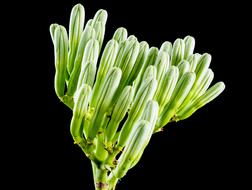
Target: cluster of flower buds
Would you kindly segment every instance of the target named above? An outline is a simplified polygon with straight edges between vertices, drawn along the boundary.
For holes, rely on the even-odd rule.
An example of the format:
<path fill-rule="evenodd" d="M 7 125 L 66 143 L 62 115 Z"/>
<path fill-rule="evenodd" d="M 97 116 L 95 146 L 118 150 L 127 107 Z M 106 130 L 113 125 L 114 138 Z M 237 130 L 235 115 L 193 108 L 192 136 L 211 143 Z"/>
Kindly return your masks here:
<path fill-rule="evenodd" d="M 111 40 L 110 39 L 102 50 L 107 14 L 106 10 L 99 10 L 84 26 L 85 14 L 84 7 L 79 4 L 72 9 L 68 33 L 63 26 L 56 24 L 49 26 L 55 52 L 55 91 L 60 100 L 73 110 L 73 115 L 70 130 L 74 140 L 83 150 L 96 166 L 95 171 L 103 170 L 108 177 L 96 177 L 97 189 L 112 189 L 115 182 L 126 174 L 128 170 L 137 164 L 151 138 L 152 134 L 159 131 L 169 122 L 182 120 L 187 118 L 200 108 L 214 99 L 224 90 L 225 86 L 223 82 L 219 82 L 210 87 L 214 74 L 210 68 L 211 56 L 207 53 L 202 54 L 194 53 L 195 41 L 194 37 L 188 36 L 183 39 L 177 39 L 173 44 L 167 41 L 162 44 L 160 48 L 150 47 L 146 41 L 139 42 L 137 38 L 132 35 L 128 36 L 127 30 L 121 27 L 116 30 Z"/>

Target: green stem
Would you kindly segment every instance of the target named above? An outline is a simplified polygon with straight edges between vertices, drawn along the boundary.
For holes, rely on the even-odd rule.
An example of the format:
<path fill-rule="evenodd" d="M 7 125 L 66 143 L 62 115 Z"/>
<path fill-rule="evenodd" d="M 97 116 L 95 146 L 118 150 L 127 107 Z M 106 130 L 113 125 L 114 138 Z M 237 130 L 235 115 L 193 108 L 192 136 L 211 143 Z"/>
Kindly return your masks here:
<path fill-rule="evenodd" d="M 108 190 L 107 175 L 107 171 L 104 166 L 102 166 L 99 168 L 96 166 L 95 165 L 96 169 L 96 174 L 95 172 L 96 178 L 94 179 L 95 181 L 95 189 L 98 190 Z"/>
<path fill-rule="evenodd" d="M 111 173 L 108 179 L 109 186 L 109 190 L 115 190 L 117 182 L 118 182 L 118 178 L 114 177 L 116 176 Z"/>
<path fill-rule="evenodd" d="M 91 162 L 93 175 L 94 185 L 96 188 L 96 168 L 97 168 L 94 162 L 92 160 Z"/>

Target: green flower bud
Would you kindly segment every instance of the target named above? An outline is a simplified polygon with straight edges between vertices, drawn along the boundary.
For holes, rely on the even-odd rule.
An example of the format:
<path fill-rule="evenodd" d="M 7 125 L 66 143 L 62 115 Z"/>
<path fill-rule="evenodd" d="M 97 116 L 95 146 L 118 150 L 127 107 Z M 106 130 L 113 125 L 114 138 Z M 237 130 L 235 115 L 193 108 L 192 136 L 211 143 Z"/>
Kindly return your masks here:
<path fill-rule="evenodd" d="M 102 55 L 99 67 L 96 80 L 93 91 L 93 95 L 91 103 L 91 107 L 94 107 L 97 103 L 98 100 L 97 97 L 100 93 L 102 83 L 103 83 L 105 78 L 110 70 L 113 68 L 116 57 L 118 50 L 118 44 L 115 40 L 111 39 L 107 44 L 103 52 L 103 55 Z"/>
<path fill-rule="evenodd" d="M 55 61 L 55 66 L 56 70 L 55 77 L 55 91 L 58 97 L 61 98 L 64 96 L 65 88 L 66 75 L 66 71 L 68 48 L 68 39 L 66 29 L 62 26 L 58 25 L 55 30 L 54 33 L 54 41 Z"/>
<path fill-rule="evenodd" d="M 185 73 L 181 78 L 175 88 L 171 98 L 170 100 L 165 106 L 157 122 L 156 127 L 156 132 L 158 130 L 167 124 L 176 113 L 179 107 L 182 103 L 188 94 L 191 88 L 194 83 L 195 79 L 196 78 L 194 73 Z"/>
<path fill-rule="evenodd" d="M 67 92 L 68 96 L 73 96 L 74 93 L 76 88 L 79 76 L 81 69 L 81 65 L 85 48 L 88 41 L 93 38 L 95 37 L 95 33 L 94 29 L 90 27 L 86 27 L 84 31 L 82 33 L 78 48 L 76 55 L 75 60 L 73 65 L 70 64 L 72 63 L 68 63 L 67 68 L 69 73 L 71 73 L 70 76 L 68 84 L 68 88 Z"/>
<path fill-rule="evenodd" d="M 73 109 L 73 116 L 71 122 L 70 131 L 73 138 L 76 143 L 80 143 L 83 138 L 83 128 L 82 121 L 86 113 L 88 108 L 88 104 L 91 92 L 91 87 L 88 85 L 84 84 L 80 89 L 77 94 L 77 99 Z"/>
<path fill-rule="evenodd" d="M 106 140 L 108 144 L 112 144 L 109 142 L 111 142 L 118 128 L 121 121 L 122 121 L 129 109 L 130 104 L 132 103 L 134 92 L 133 88 L 130 86 L 126 86 L 120 95 L 117 102 L 116 103 L 111 116 L 111 120 L 110 120 L 107 128 L 106 129 Z"/>
<path fill-rule="evenodd" d="M 139 87 L 141 84 L 143 79 L 143 75 L 146 69 L 149 65 L 154 65 L 155 62 L 159 51 L 158 50 L 156 47 L 151 47 L 149 50 L 147 58 L 145 64 L 143 65 L 140 73 L 137 77 L 134 82 L 134 86 L 136 90 L 136 92 L 138 91 Z"/>
<path fill-rule="evenodd" d="M 182 113 L 186 110 L 191 106 L 192 102 L 203 94 L 204 94 L 206 90 L 207 90 L 211 83 L 214 77 L 214 74 L 211 69 L 208 69 L 208 70 L 203 79 L 201 83 L 195 91 L 194 96 L 192 96 L 190 100 L 187 104 L 187 105 L 183 107 L 183 110 L 181 107 L 177 113 L 177 115 L 181 115 L 181 113 Z"/>
<path fill-rule="evenodd" d="M 81 36 L 83 30 L 85 18 L 85 12 L 84 7 L 80 4 L 78 4 L 74 6 L 71 12 L 69 27 L 69 47 L 68 62 L 69 67 L 68 69 L 70 75 L 73 68 L 74 63 L 78 47 Z"/>
<path fill-rule="evenodd" d="M 184 109 L 184 108 L 191 100 L 195 95 L 196 90 L 197 90 L 201 83 L 209 67 L 211 60 L 211 56 L 208 54 L 203 54 L 200 59 L 198 63 L 195 71 L 196 75 L 195 83 L 194 84 L 190 92 L 184 101 L 180 108 L 180 109 Z"/>
<path fill-rule="evenodd" d="M 158 117 L 159 107 L 158 103 L 155 101 L 152 100 L 148 101 L 148 102 L 145 108 L 145 109 L 141 118 L 143 120 L 145 120 L 151 123 L 152 127 L 154 128 L 155 125 Z"/>
<path fill-rule="evenodd" d="M 185 46 L 184 55 L 184 59 L 187 59 L 191 54 L 192 56 L 195 46 L 195 40 L 194 38 L 190 36 L 186 36 L 184 39 Z"/>
<path fill-rule="evenodd" d="M 131 40 L 127 41 L 126 40 L 126 44 L 123 55 L 119 61 L 119 63 L 118 65 L 121 69 L 123 74 L 122 77 L 122 87 L 128 84 L 125 84 L 126 81 L 129 75 L 130 74 L 136 60 L 139 52 L 139 44 L 136 38 L 132 38 Z"/>
<path fill-rule="evenodd" d="M 100 51 L 103 43 L 105 32 L 105 26 L 100 22 L 96 22 L 94 25 L 94 29 L 96 33 L 96 39 L 98 40 L 99 44 L 99 53 Z"/>
<path fill-rule="evenodd" d="M 213 80 L 214 76 L 214 74 L 212 70 L 210 69 L 208 69 L 203 79 L 202 80 L 202 81 L 199 86 L 196 90 L 193 97 L 192 96 L 192 101 L 196 98 L 197 98 L 203 94 L 205 93 L 205 92 L 208 88 Z"/>
<path fill-rule="evenodd" d="M 166 52 L 169 56 L 170 57 L 171 57 L 172 47 L 172 43 L 168 41 L 167 41 L 163 43 L 160 48 L 160 51 Z"/>
<path fill-rule="evenodd" d="M 146 81 L 151 78 L 155 78 L 156 80 L 157 76 L 157 70 L 155 66 L 152 65 L 148 66 L 148 67 L 144 73 L 143 77 L 143 81 Z"/>
<path fill-rule="evenodd" d="M 168 70 L 161 82 L 161 84 L 159 90 L 157 90 L 155 95 L 154 98 L 159 104 L 160 108 L 159 111 L 161 114 L 161 110 L 162 112 L 164 106 L 167 104 L 171 97 L 177 83 L 179 75 L 179 71 L 178 67 L 174 66 L 171 66 Z"/>
<path fill-rule="evenodd" d="M 142 67 L 144 67 L 144 65 L 146 62 L 147 57 L 149 48 L 149 44 L 148 46 L 147 42 L 144 41 L 139 44 L 140 45 L 139 52 L 137 56 L 137 58 L 135 62 L 134 66 L 131 71 L 128 77 L 126 82 L 125 83 L 125 84 L 129 84 L 131 85 L 134 80 L 135 80 L 138 75 L 140 75 L 140 77 L 143 70 Z"/>
<path fill-rule="evenodd" d="M 190 72 L 194 72 L 197 66 L 199 59 L 200 61 L 201 56 L 202 55 L 197 53 L 195 54 L 194 54 L 188 57 L 188 59 L 187 59 L 190 64 Z"/>
<path fill-rule="evenodd" d="M 154 64 L 154 65 L 157 69 L 157 78 L 158 84 L 160 84 L 160 82 L 164 76 L 170 66 L 169 57 L 170 56 L 166 53 L 161 51 L 158 55 L 155 63 Z M 157 85 L 159 86 L 161 85 Z"/>
<path fill-rule="evenodd" d="M 58 25 L 59 27 L 59 25 L 55 23 L 56 24 L 51 24 L 50 27 L 50 33 L 53 44 L 54 44 L 54 40 L 55 30 L 57 27 Z"/>
<path fill-rule="evenodd" d="M 101 9 L 97 11 L 95 15 L 93 20 L 93 24 L 98 23 L 96 22 L 101 22 L 105 27 L 105 23 L 106 25 L 108 15 L 106 10 Z"/>
<path fill-rule="evenodd" d="M 118 165 L 117 166 L 113 172 L 114 172 L 117 178 L 122 178 L 127 172 L 131 167 L 133 161 L 137 159 L 139 154 L 143 152 L 151 137 L 153 130 L 150 123 L 146 121 L 142 120 L 136 124 L 134 128 L 136 129 L 131 133 L 130 139 L 125 147 L 125 148 L 118 161 Z"/>
<path fill-rule="evenodd" d="M 157 86 L 157 82 L 155 78 L 154 77 L 150 77 L 145 80 L 144 80 L 139 89 L 134 99 L 127 119 L 123 126 L 119 136 L 118 144 L 118 147 L 123 147 L 127 141 L 129 137 L 129 135 L 132 129 L 133 125 L 141 116 L 148 101 L 151 100 L 155 92 Z"/>
<path fill-rule="evenodd" d="M 92 87 L 94 82 L 96 71 L 96 64 L 91 61 L 90 61 L 84 65 L 81 69 L 81 70 L 78 82 L 77 89 L 82 88 L 80 87 L 84 85 L 85 84 L 87 84 Z"/>
<path fill-rule="evenodd" d="M 195 111 L 199 109 L 214 99 L 222 93 L 222 92 L 225 88 L 225 86 L 223 82 L 218 82 L 204 93 L 203 95 L 198 98 L 189 106 L 184 111 L 179 113 L 177 116 L 177 120 L 182 120 L 187 118 L 192 115 Z"/>
<path fill-rule="evenodd" d="M 94 139 L 97 134 L 103 123 L 106 111 L 108 110 L 112 103 L 113 98 L 116 91 L 119 85 L 121 79 L 122 73 L 120 68 L 113 68 L 109 74 L 108 72 L 108 74 L 102 87 L 101 86 L 102 89 L 100 94 L 98 97 L 98 101 L 96 106 L 95 109 L 94 115 L 91 120 L 88 134 L 87 134 L 89 139 L 92 140 Z"/>
<path fill-rule="evenodd" d="M 178 39 L 176 40 L 175 40 L 171 54 L 171 65 L 176 65 L 174 66 L 178 65 L 179 62 L 184 59 L 184 54 L 185 44 L 183 40 L 182 39 Z"/>
<path fill-rule="evenodd" d="M 78 59 L 80 58 L 76 56 L 75 65 L 73 72 L 70 77 L 68 85 L 67 95 L 71 97 L 75 93 L 77 86 L 80 73 L 82 67 L 84 69 L 86 64 L 89 62 L 91 62 L 96 65 L 98 58 L 99 45 L 98 41 L 94 39 L 90 39 L 85 46 L 84 53 L 79 53 L 83 55 L 82 60 Z M 80 64 L 79 60 L 83 62 Z M 78 56 L 78 54 L 76 55 Z"/>
<path fill-rule="evenodd" d="M 190 65 L 188 61 L 183 60 L 178 64 L 179 72 L 179 78 L 181 78 L 181 76 L 188 72 L 189 72 L 190 68 Z"/>
<path fill-rule="evenodd" d="M 127 38 L 128 34 L 126 29 L 122 27 L 121 27 L 119 28 L 115 31 L 115 32 L 113 36 L 113 39 L 117 41 L 119 43 L 120 43 L 124 42 Z"/>

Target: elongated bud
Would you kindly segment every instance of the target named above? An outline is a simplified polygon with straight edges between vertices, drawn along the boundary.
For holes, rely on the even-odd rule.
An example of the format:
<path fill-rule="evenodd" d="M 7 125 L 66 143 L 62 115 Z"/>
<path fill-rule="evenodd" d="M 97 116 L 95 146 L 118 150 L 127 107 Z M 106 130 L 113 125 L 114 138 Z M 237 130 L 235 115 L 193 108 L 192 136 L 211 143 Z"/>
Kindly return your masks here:
<path fill-rule="evenodd" d="M 125 80 L 128 80 L 124 83 L 128 84 L 132 84 L 132 83 L 136 78 L 139 74 L 141 76 L 142 71 L 142 67 L 144 67 L 145 62 L 146 64 L 146 60 L 148 53 L 149 45 L 147 44 L 148 43 L 144 41 L 140 43 L 139 52 L 137 56 L 137 58 L 133 67 L 127 79 Z"/>
<path fill-rule="evenodd" d="M 149 51 L 149 52 L 146 62 L 146 67 L 148 67 L 150 65 L 154 65 L 155 62 L 157 58 L 159 50 L 158 52 L 158 48 L 154 47 L 151 47 Z"/>
<path fill-rule="evenodd" d="M 136 90 L 136 92 L 138 91 L 139 87 L 142 82 L 143 78 L 143 75 L 146 69 L 149 65 L 154 65 L 155 62 L 159 51 L 158 52 L 158 48 L 154 47 L 151 47 L 149 50 L 147 58 L 145 63 L 141 70 L 142 71 L 141 74 L 142 75 L 138 75 L 134 82 L 134 86 Z"/>
<path fill-rule="evenodd" d="M 131 130 L 133 126 L 133 125 L 141 116 L 147 103 L 153 96 L 155 92 L 157 86 L 157 82 L 155 78 L 151 77 L 150 77 L 142 83 L 133 101 L 131 108 L 129 112 L 128 118 L 124 124 L 120 133 L 118 143 L 118 147 L 123 147 L 127 141 Z"/>
<path fill-rule="evenodd" d="M 187 73 L 183 75 L 176 86 L 172 96 L 170 100 L 165 106 L 161 114 L 157 123 L 156 130 L 160 129 L 161 128 L 168 123 L 175 114 L 176 114 L 177 110 L 184 100 L 188 94 L 195 80 L 195 74 L 193 73 Z"/>
<path fill-rule="evenodd" d="M 79 143 L 83 138 L 83 129 L 82 120 L 83 120 L 88 108 L 88 104 L 91 92 L 91 87 L 87 85 L 84 84 L 80 90 L 78 92 L 77 99 L 73 109 L 73 116 L 71 122 L 70 131 L 75 143 Z"/>
<path fill-rule="evenodd" d="M 180 107 L 178 113 L 177 111 L 177 115 L 182 115 L 180 114 L 186 112 L 184 111 L 189 109 L 187 108 L 192 106 L 191 105 L 195 100 L 196 99 L 201 96 L 201 95 L 205 93 L 206 89 L 207 90 L 211 83 L 214 77 L 214 74 L 211 69 L 208 69 L 208 70 L 199 86 L 195 89 L 195 93 L 194 94 L 190 99 L 187 104 L 183 107 L 182 106 Z M 189 94 L 188 97 L 190 94 L 189 92 Z"/>
<path fill-rule="evenodd" d="M 97 134 L 99 130 L 102 125 L 104 119 L 104 115 L 105 113 L 111 105 L 114 95 L 117 89 L 121 79 L 122 73 L 120 68 L 113 68 L 106 78 L 104 84 L 103 84 L 101 93 L 98 97 L 98 101 L 96 106 L 94 115 L 91 121 L 89 130 L 88 135 L 89 139 L 93 140 Z"/>
<path fill-rule="evenodd" d="M 71 12 L 69 27 L 69 47 L 68 64 L 69 66 L 68 71 L 70 75 L 74 64 L 75 59 L 79 43 L 83 29 L 85 18 L 85 12 L 84 7 L 80 4 L 78 4 L 74 6 Z"/>
<path fill-rule="evenodd" d="M 196 79 L 199 81 L 201 81 L 201 80 L 207 71 L 208 67 L 209 68 L 211 61 L 211 55 L 207 53 L 206 53 L 202 55 L 198 62 L 197 66 L 195 70 L 196 75 Z"/>
<path fill-rule="evenodd" d="M 201 56 L 202 55 L 197 53 L 195 54 L 194 54 L 188 57 L 188 59 L 187 59 L 190 64 L 190 72 L 194 72 L 197 66 L 199 60 Z"/>
<path fill-rule="evenodd" d="M 139 122 L 136 124 L 134 132 L 132 130 L 132 133 L 129 142 L 126 146 L 118 161 L 118 164 L 114 171 L 115 174 L 118 179 L 122 178 L 127 172 L 131 167 L 133 161 L 137 159 L 139 154 L 143 152 L 150 139 L 151 133 L 152 135 L 153 129 L 150 123 L 146 121 L 142 120 L 144 121 Z"/>
<path fill-rule="evenodd" d="M 179 39 L 175 40 L 172 51 L 171 56 L 171 65 L 175 65 L 176 66 L 182 59 L 183 61 L 184 56 L 184 52 L 185 46 L 184 41 L 182 39 Z"/>
<path fill-rule="evenodd" d="M 182 120 L 187 118 L 193 114 L 196 111 L 214 99 L 222 93 L 225 88 L 225 86 L 223 82 L 219 82 L 217 83 L 209 89 L 201 96 L 197 99 L 189 106 L 182 112 L 177 115 L 177 120 Z"/>
<path fill-rule="evenodd" d="M 167 53 L 163 52 L 159 52 L 158 56 L 157 57 L 156 61 L 154 65 L 157 69 L 157 80 L 160 85 L 160 83 L 161 81 L 168 69 L 170 65 L 168 64 L 170 64 L 169 59 L 169 55 Z"/>
<path fill-rule="evenodd" d="M 88 62 L 93 62 L 94 64 L 98 64 L 97 63 L 99 52 L 99 44 L 98 40 L 94 39 L 90 39 L 87 43 L 84 51 L 82 62 L 82 66 L 83 66 Z"/>
<path fill-rule="evenodd" d="M 76 60 L 76 64 L 73 72 L 70 77 L 68 85 L 68 88 L 67 95 L 72 97 L 76 90 L 78 82 L 80 71 L 85 68 L 86 64 L 89 62 L 91 62 L 96 65 L 98 58 L 99 45 L 98 41 L 94 39 L 90 39 L 87 43 L 85 47 L 82 60 Z M 81 65 L 79 65 L 79 61 L 82 61 Z M 78 69 L 77 67 L 78 64 Z"/>
<path fill-rule="evenodd" d="M 54 45 L 55 55 L 55 66 L 56 70 L 55 77 L 55 91 L 58 97 L 61 98 L 64 96 L 65 91 L 66 71 L 68 48 L 68 41 L 66 29 L 62 26 L 58 25 L 55 30 L 54 35 L 55 41 Z"/>
<path fill-rule="evenodd" d="M 55 23 L 56 24 L 51 24 L 50 27 L 50 33 L 53 44 L 54 42 L 55 28 L 56 30 L 57 26 L 59 26 L 59 25 Z"/>
<path fill-rule="evenodd" d="M 191 54 L 192 56 L 195 46 L 195 40 L 194 38 L 190 36 L 186 36 L 184 39 L 185 46 L 184 55 L 184 59 L 187 59 Z"/>
<path fill-rule="evenodd" d="M 104 50 L 101 58 L 100 65 L 98 70 L 97 79 L 96 78 L 97 83 L 101 83 L 105 78 L 105 77 L 107 74 L 113 67 L 118 50 L 118 45 L 117 41 L 116 41 L 112 39 L 107 44 Z"/>
<path fill-rule="evenodd" d="M 127 63 L 134 62 L 135 62 L 136 59 L 139 51 L 139 43 L 138 43 L 136 38 L 133 38 L 135 39 L 125 41 L 125 44 L 122 49 L 123 51 L 120 56 L 117 57 L 116 61 L 115 66 L 122 68 L 122 72 L 127 67 Z"/>
<path fill-rule="evenodd" d="M 148 67 L 144 73 L 143 77 L 143 81 L 147 81 L 151 78 L 155 78 L 156 80 L 157 76 L 157 70 L 155 66 L 152 65 L 148 66 Z"/>
<path fill-rule="evenodd" d="M 203 77 L 202 81 L 196 90 L 193 97 L 192 96 L 192 101 L 196 98 L 200 97 L 201 95 L 205 93 L 205 92 L 208 88 L 213 80 L 214 76 L 214 74 L 212 70 L 210 69 L 208 69 L 204 77 Z"/>
<path fill-rule="evenodd" d="M 106 129 L 106 141 L 110 144 L 118 128 L 120 123 L 125 116 L 128 111 L 129 107 L 132 102 L 134 94 L 134 91 L 132 87 L 130 86 L 126 86 L 119 97 L 113 110 L 112 116 L 107 128 Z"/>
<path fill-rule="evenodd" d="M 81 70 L 78 82 L 77 89 L 78 89 L 85 84 L 87 84 L 91 87 L 92 87 L 94 82 L 96 71 L 96 64 L 91 61 L 90 61 L 84 65 L 81 69 Z"/>
<path fill-rule="evenodd" d="M 188 61 L 182 60 L 184 61 L 182 61 L 178 64 L 179 72 L 179 78 L 186 73 L 189 72 L 190 68 L 190 65 Z"/>
<path fill-rule="evenodd" d="M 179 109 L 184 109 L 187 105 L 197 94 L 195 93 L 200 85 L 209 67 L 211 60 L 211 56 L 208 54 L 206 53 L 202 55 L 198 63 L 195 71 L 196 75 L 195 83 L 194 84 L 190 92 Z"/>
<path fill-rule="evenodd" d="M 178 80 L 179 74 L 179 69 L 175 66 L 171 66 L 168 70 L 166 74 L 162 80 L 161 83 L 159 90 L 157 89 L 156 93 L 154 97 L 154 99 L 158 102 L 160 107 L 159 111 L 161 112 L 161 111 L 166 104 L 167 104 L 171 97 Z"/>
<path fill-rule="evenodd" d="M 170 57 L 171 56 L 172 48 L 172 43 L 168 41 L 167 41 L 163 43 L 160 48 L 160 51 L 166 52 L 169 56 Z"/>
<path fill-rule="evenodd" d="M 97 11 L 93 19 L 90 19 L 87 24 L 87 25 L 92 27 L 94 28 L 96 33 L 96 37 L 94 37 L 98 40 L 99 44 L 99 53 L 100 51 L 103 43 L 105 32 L 105 27 L 107 20 L 107 11 L 102 9 L 101 9 Z"/>
<path fill-rule="evenodd" d="M 115 62 L 114 66 L 119 67 L 120 65 L 120 63 L 124 54 L 125 49 L 127 44 L 127 41 L 123 41 L 125 42 L 119 43 L 119 47 Z"/>
<path fill-rule="evenodd" d="M 118 28 L 115 32 L 113 36 L 113 39 L 117 41 L 119 43 L 123 42 L 127 39 L 128 33 L 126 29 L 122 27 Z"/>
<path fill-rule="evenodd" d="M 68 84 L 68 88 L 67 93 L 70 97 L 71 96 L 74 94 L 78 80 L 81 69 L 81 65 L 85 48 L 88 41 L 93 38 L 95 37 L 95 33 L 94 29 L 88 26 L 87 26 L 83 32 L 82 33 L 75 59 L 74 64 L 68 63 L 67 68 L 69 73 L 71 73 L 70 76 Z"/>
<path fill-rule="evenodd" d="M 109 72 L 113 68 L 118 51 L 118 42 L 112 39 L 107 44 L 103 52 L 100 63 L 97 75 L 96 81 L 94 86 L 92 99 L 91 103 L 91 107 L 97 106 L 96 105 L 98 100 L 97 98 L 100 93 L 101 89 L 101 86 L 105 79 L 105 78 Z"/>
<path fill-rule="evenodd" d="M 122 58 L 119 61 L 118 65 L 121 69 L 123 74 L 122 77 L 122 86 L 127 85 L 125 83 L 129 75 L 130 74 L 136 60 L 138 55 L 139 49 L 139 44 L 136 38 L 131 39 L 133 40 L 127 41 L 126 40 L 126 44 Z"/>
<path fill-rule="evenodd" d="M 103 43 L 105 32 L 105 27 L 101 22 L 97 22 L 95 23 L 94 24 L 94 29 L 96 33 L 96 39 L 98 40 L 99 44 L 99 53 L 100 51 Z"/>
<path fill-rule="evenodd" d="M 101 22 L 104 26 L 106 24 L 108 15 L 106 10 L 101 9 L 97 11 L 95 15 L 93 20 L 93 24 L 99 22 Z"/>
<path fill-rule="evenodd" d="M 151 123 L 151 126 L 152 124 L 154 128 L 155 125 L 158 117 L 159 107 L 158 103 L 155 101 L 152 100 L 148 101 L 148 102 L 145 108 L 145 109 L 141 118 L 143 120 L 145 120 Z"/>
<path fill-rule="evenodd" d="M 86 24 L 85 27 L 86 29 L 88 27 L 93 28 L 94 24 L 94 23 L 93 19 L 89 19 Z"/>

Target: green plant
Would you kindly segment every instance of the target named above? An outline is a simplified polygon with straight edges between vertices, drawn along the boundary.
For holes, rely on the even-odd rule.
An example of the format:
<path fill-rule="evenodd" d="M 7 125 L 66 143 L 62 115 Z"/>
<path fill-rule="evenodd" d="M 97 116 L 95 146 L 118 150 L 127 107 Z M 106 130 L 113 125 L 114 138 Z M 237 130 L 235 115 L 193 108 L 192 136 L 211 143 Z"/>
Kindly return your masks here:
<path fill-rule="evenodd" d="M 55 90 L 59 99 L 73 111 L 70 129 L 74 141 L 91 161 L 96 189 L 111 190 L 115 189 L 116 183 L 133 167 L 138 163 L 153 134 L 160 131 L 169 122 L 182 120 L 187 118 L 200 108 L 214 99 L 225 89 L 224 82 L 219 82 L 209 88 L 214 76 L 213 72 L 209 67 L 212 58 L 208 53 L 203 54 L 193 53 L 195 44 L 194 38 L 190 36 L 176 40 L 173 44 L 167 41 L 162 44 L 161 48 L 150 47 L 146 41 L 139 42 L 135 36 L 128 36 L 126 28 L 118 28 L 101 53 L 105 30 L 105 26 L 107 19 L 107 14 L 106 10 L 100 10 L 95 14 L 94 19 L 89 19 L 84 28 L 84 7 L 79 4 L 72 8 L 69 29 L 69 35 L 63 26 L 56 24 L 50 25 L 50 31 L 55 51 Z"/>

